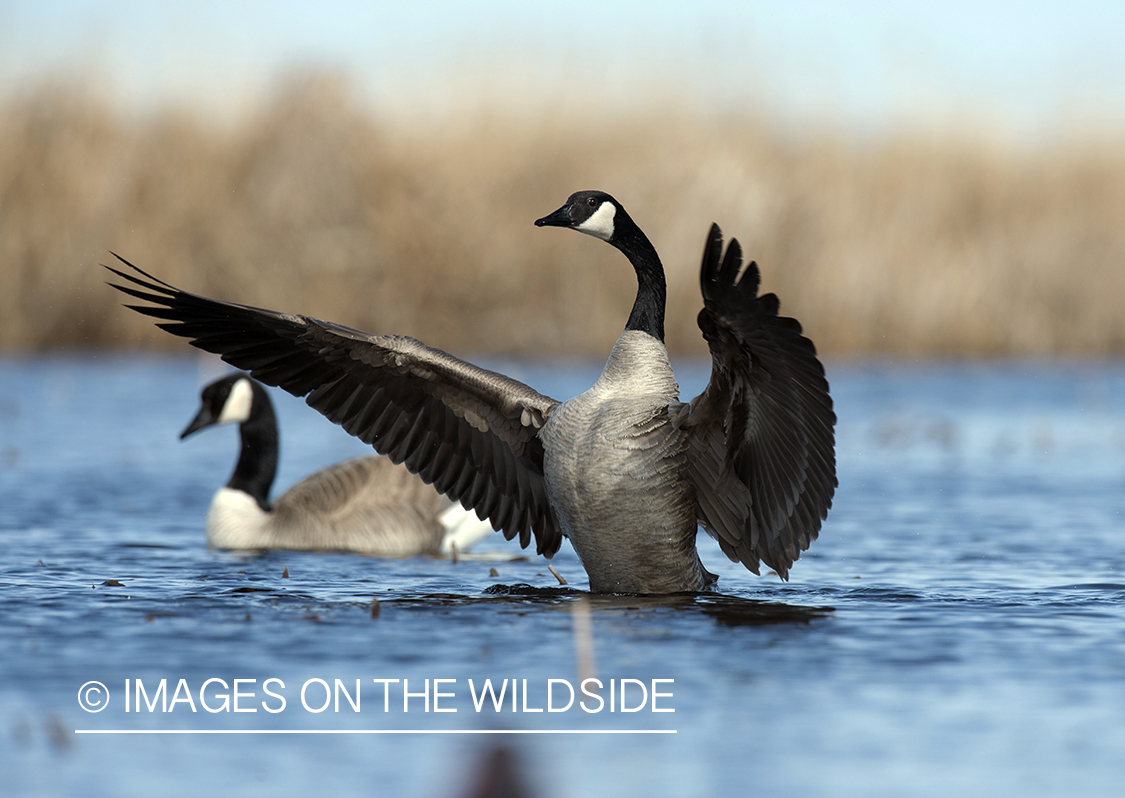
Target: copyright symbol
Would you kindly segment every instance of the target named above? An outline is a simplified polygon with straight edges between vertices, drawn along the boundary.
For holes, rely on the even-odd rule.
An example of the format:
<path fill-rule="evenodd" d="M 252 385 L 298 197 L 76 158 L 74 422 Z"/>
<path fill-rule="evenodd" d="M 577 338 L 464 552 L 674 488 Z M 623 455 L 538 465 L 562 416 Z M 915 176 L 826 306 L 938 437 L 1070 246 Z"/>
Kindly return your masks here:
<path fill-rule="evenodd" d="M 79 688 L 78 695 L 78 702 L 83 710 L 93 713 L 99 712 L 107 707 L 109 699 L 109 691 L 103 683 L 96 681 L 88 681 Z"/>

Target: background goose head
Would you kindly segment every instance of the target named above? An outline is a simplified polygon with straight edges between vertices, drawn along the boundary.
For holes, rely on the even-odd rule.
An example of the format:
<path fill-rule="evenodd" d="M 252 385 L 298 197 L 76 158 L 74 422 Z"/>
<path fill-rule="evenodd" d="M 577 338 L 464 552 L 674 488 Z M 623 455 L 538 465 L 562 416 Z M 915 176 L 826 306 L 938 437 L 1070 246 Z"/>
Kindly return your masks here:
<path fill-rule="evenodd" d="M 208 384 L 201 392 L 201 406 L 196 416 L 179 436 L 184 439 L 203 429 L 229 423 L 239 423 L 241 445 L 239 458 L 227 487 L 243 491 L 253 497 L 263 510 L 270 511 L 269 492 L 276 475 L 279 453 L 279 440 L 276 418 L 271 402 L 265 390 L 260 384 L 241 373 L 235 373 Z"/>
<path fill-rule="evenodd" d="M 248 378 L 241 374 L 232 374 L 207 385 L 202 391 L 201 396 L 202 404 L 196 416 L 180 435 L 180 439 L 184 439 L 205 428 L 228 423 L 240 423 L 249 421 L 256 408 L 262 402 L 255 402 L 255 393 L 262 390 Z"/>

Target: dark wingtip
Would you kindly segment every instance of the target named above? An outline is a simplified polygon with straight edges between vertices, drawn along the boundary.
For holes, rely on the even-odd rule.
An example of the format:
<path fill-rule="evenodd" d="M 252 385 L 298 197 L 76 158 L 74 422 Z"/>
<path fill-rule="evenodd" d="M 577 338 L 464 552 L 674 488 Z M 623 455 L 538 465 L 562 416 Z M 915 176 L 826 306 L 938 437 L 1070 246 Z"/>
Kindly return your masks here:
<path fill-rule="evenodd" d="M 736 238 L 732 238 L 728 244 L 726 254 L 723 259 L 718 278 L 720 283 L 725 286 L 734 286 L 742 263 L 742 249 Z"/>
<path fill-rule="evenodd" d="M 756 297 L 760 284 L 760 271 L 756 261 L 751 260 L 746 267 L 737 285 L 740 296 L 745 300 L 750 300 Z"/>
<path fill-rule="evenodd" d="M 123 264 L 141 275 L 151 281 L 175 292 L 180 292 L 175 287 L 164 281 L 150 274 L 126 259 L 111 250 L 105 250 Z M 102 267 L 120 276 L 135 283 L 142 284 L 138 282 L 137 278 L 105 264 L 101 264 Z"/>
<path fill-rule="evenodd" d="M 105 250 L 110 254 L 119 261 L 127 266 L 136 270 L 139 272 L 145 273 L 132 263 L 118 254 L 112 250 Z"/>
<path fill-rule="evenodd" d="M 762 296 L 758 299 L 759 306 L 767 316 L 777 316 L 780 308 L 780 302 L 775 293 L 770 293 Z"/>
<path fill-rule="evenodd" d="M 722 250 L 722 233 L 720 228 L 716 223 L 712 223 L 705 243 L 700 270 L 700 277 L 701 291 L 705 299 L 709 296 L 709 284 L 715 281 Z"/>

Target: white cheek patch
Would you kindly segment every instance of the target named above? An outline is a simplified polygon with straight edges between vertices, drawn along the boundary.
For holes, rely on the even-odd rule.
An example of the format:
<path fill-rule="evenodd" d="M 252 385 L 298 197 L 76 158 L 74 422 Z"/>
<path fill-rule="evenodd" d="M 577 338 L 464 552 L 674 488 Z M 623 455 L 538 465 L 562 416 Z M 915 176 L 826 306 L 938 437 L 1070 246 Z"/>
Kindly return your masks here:
<path fill-rule="evenodd" d="M 605 201 L 592 216 L 573 229 L 590 235 L 608 242 L 614 234 L 614 220 L 616 212 L 616 206 L 611 202 Z"/>
<path fill-rule="evenodd" d="M 225 403 L 217 422 L 218 424 L 233 423 L 241 423 L 249 420 L 253 399 L 253 390 L 248 380 L 244 378 L 235 382 Z"/>

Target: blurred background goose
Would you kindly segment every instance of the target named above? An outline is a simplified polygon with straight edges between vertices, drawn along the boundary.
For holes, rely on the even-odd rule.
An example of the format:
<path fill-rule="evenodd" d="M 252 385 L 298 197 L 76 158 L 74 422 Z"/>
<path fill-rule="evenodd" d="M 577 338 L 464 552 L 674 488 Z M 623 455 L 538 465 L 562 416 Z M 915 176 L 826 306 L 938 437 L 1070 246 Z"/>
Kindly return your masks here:
<path fill-rule="evenodd" d="M 440 494 L 403 468 L 380 456 L 354 459 L 314 473 L 271 502 L 268 496 L 278 468 L 279 436 L 276 415 L 266 389 L 244 374 L 235 373 L 208 384 L 202 391 L 202 403 L 199 412 L 181 435 L 182 439 L 209 427 L 230 423 L 239 424 L 241 447 L 236 467 L 228 483 L 214 494 L 207 517 L 207 534 L 210 545 L 226 549 L 278 549 L 346 551 L 379 556 L 402 556 L 450 553 L 455 545 L 461 552 L 493 531 L 489 523 Z"/>
<path fill-rule="evenodd" d="M 490 519 L 494 527 L 527 546 L 534 532 L 539 553 L 551 556 L 567 535 L 580 557 L 594 592 L 661 593 L 703 590 L 717 578 L 703 568 L 695 545 L 699 525 L 716 538 L 725 555 L 756 573 L 763 561 L 785 579 L 792 564 L 817 536 L 835 491 L 834 415 L 823 368 L 797 320 L 780 317 L 775 295 L 756 296 L 760 276 L 754 262 L 742 271 L 741 248 L 732 240 L 724 255 L 720 228 L 711 225 L 700 270 L 704 307 L 697 319 L 712 356 L 712 375 L 704 393 L 682 404 L 664 345 L 665 275 L 655 248 L 618 202 L 605 192 L 582 191 L 536 225 L 568 227 L 604 240 L 624 253 L 637 273 L 638 289 L 628 321 L 594 387 L 562 404 L 515 380 L 475 366 L 409 337 L 373 335 L 334 323 L 215 300 L 184 292 L 121 260 L 137 273 L 110 270 L 135 285 L 113 287 L 151 304 L 130 308 L 165 321 L 158 326 L 293 394 L 444 493 Z"/>

